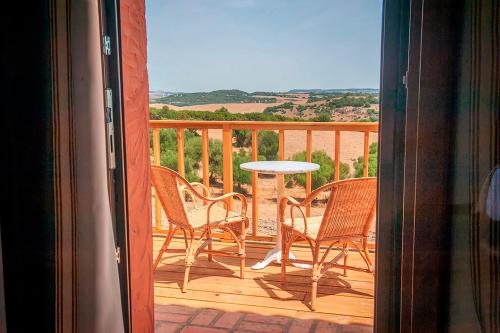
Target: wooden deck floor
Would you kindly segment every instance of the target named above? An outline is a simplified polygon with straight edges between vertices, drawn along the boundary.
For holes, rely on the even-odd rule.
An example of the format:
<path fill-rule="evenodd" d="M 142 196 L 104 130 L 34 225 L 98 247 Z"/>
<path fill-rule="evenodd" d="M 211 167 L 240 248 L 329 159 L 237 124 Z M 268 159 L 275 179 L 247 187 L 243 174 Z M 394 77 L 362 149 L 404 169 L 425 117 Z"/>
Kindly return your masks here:
<path fill-rule="evenodd" d="M 292 267 L 288 268 L 288 284 L 283 287 L 280 283 L 280 267 L 274 264 L 260 271 L 252 271 L 250 266 L 264 257 L 270 245 L 247 243 L 247 267 L 245 279 L 240 279 L 238 260 L 234 258 L 214 257 L 214 262 L 208 262 L 206 255 L 200 255 L 191 270 L 189 289 L 188 293 L 181 293 L 180 288 L 183 279 L 184 265 L 184 256 L 170 253 L 165 256 L 154 275 L 156 332 L 210 332 L 214 333 L 233 332 L 372 332 L 374 300 L 374 278 L 372 274 L 350 271 L 345 278 L 340 270 L 332 270 L 319 281 L 317 309 L 314 313 L 307 306 L 310 295 L 310 271 Z M 298 258 L 310 258 L 309 249 L 302 247 L 296 247 L 292 250 Z M 154 258 L 163 241 L 163 237 L 154 237 Z M 350 264 L 361 264 L 361 258 L 354 252 L 349 256 Z M 232 247 L 231 243 L 215 242 L 214 249 Z M 175 239 L 171 246 L 182 248 L 184 244 L 182 239 Z M 329 255 L 333 258 L 337 252 Z"/>

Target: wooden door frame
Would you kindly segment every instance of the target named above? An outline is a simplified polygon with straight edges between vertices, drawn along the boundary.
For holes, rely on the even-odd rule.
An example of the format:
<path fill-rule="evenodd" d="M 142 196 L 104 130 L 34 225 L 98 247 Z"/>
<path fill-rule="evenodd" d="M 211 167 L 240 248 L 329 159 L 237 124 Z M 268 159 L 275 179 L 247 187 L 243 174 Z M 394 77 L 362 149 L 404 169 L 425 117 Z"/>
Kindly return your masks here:
<path fill-rule="evenodd" d="M 447 327 L 448 305 L 447 300 L 450 254 L 449 198 L 451 191 L 450 185 L 453 120 L 457 91 L 456 62 L 459 57 L 458 26 L 462 1 L 440 0 L 401 0 L 385 2 L 384 37 L 383 41 L 379 173 L 379 195 L 377 241 L 377 258 L 375 330 L 379 332 L 422 332 L 441 331 Z"/>
<path fill-rule="evenodd" d="M 421 200 L 411 193 L 427 187 L 418 183 L 421 168 L 417 169 L 417 161 L 429 167 L 445 167 L 446 162 L 433 160 L 422 154 L 436 142 L 441 153 L 448 147 L 448 142 L 434 132 L 437 126 L 442 126 L 441 136 L 448 134 L 446 112 L 441 113 L 437 124 L 423 121 L 432 106 L 428 99 L 429 95 L 420 95 L 421 72 L 422 54 L 428 57 L 447 58 L 453 45 L 444 44 L 444 49 L 429 50 L 418 43 L 422 40 L 423 0 L 395 0 L 384 2 L 381 91 L 380 153 L 379 158 L 379 195 L 378 202 L 375 331 L 380 332 L 411 331 L 418 326 L 410 320 L 413 316 L 421 313 L 424 300 L 414 292 L 414 284 L 419 278 L 416 274 L 424 269 L 423 262 L 416 262 L 411 254 L 416 245 L 428 251 L 433 248 L 412 226 L 418 214 L 427 220 L 430 234 L 439 238 L 439 233 L 445 231 L 442 224 L 432 224 L 436 219 Z M 145 44 L 140 44 L 138 50 L 129 40 L 137 37 L 145 43 L 145 21 L 135 20 L 131 14 L 144 17 L 144 0 L 122 0 L 119 6 L 115 6 L 115 16 L 119 69 L 123 69 L 118 86 L 122 91 L 120 102 L 123 107 L 122 115 L 124 169 L 123 174 L 124 210 L 126 215 L 123 221 L 127 242 L 125 252 L 127 268 L 124 272 L 128 279 L 128 294 L 131 331 L 154 331 L 151 216 L 150 205 L 149 158 L 149 130 L 148 126 L 146 52 Z M 444 84 L 446 88 L 452 88 L 449 65 L 436 73 L 434 85 Z M 61 249 L 71 248 L 72 244 L 70 223 L 62 232 Z M 436 20 L 436 13 L 451 2 L 439 5 L 429 0 L 428 14 L 431 20 Z M 62 265 L 61 278 L 71 273 L 71 258 L 62 256 L 68 266 Z M 58 23 L 59 38 L 65 34 L 64 26 L 66 17 L 56 16 Z M 446 194 L 446 184 L 442 182 L 442 187 L 433 194 L 434 200 L 442 199 Z M 64 279 L 58 280 L 62 291 L 69 291 L 75 286 Z M 63 83 L 69 77 L 64 72 L 64 58 L 58 74 Z M 74 300 L 65 292 L 61 304 L 74 305 Z M 443 103 L 433 103 L 440 109 L 450 106 L 450 100 L 446 99 Z M 443 200 L 438 218 L 446 215 L 446 202 Z M 439 256 L 429 264 L 441 264 L 447 256 Z M 425 290 L 425 295 L 437 291 L 434 285 Z M 141 88 L 139 92 L 133 89 L 139 76 Z M 138 63 L 129 62 L 137 53 L 141 56 Z M 452 22 L 442 22 L 444 34 Z M 440 305 L 436 303 L 431 307 L 435 316 Z M 55 4 L 66 4 L 66 0 L 53 0 Z M 62 37 L 59 47 L 64 48 L 66 43 Z M 408 97 L 402 77 L 406 77 Z M 65 121 L 69 115 L 61 114 L 61 121 Z M 426 110 L 420 109 L 420 103 L 425 103 Z M 70 169 L 70 162 L 61 166 Z M 415 119 L 422 120 L 416 128 Z M 61 194 L 71 189 L 63 187 Z M 61 105 L 69 102 L 62 98 Z M 438 320 L 434 316 L 430 321 Z"/>
<path fill-rule="evenodd" d="M 144 17 L 144 0 L 101 0 L 101 9 L 106 17 L 104 30 L 111 36 L 111 56 L 109 60 L 114 112 L 117 167 L 115 174 L 116 189 L 115 194 L 117 233 L 117 241 L 121 249 L 121 262 L 119 266 L 121 278 L 123 313 L 126 332 L 154 332 L 153 303 L 151 208 L 147 203 L 150 199 L 149 164 L 149 144 L 146 49 L 144 44 L 142 63 L 135 67 L 128 66 L 127 61 L 137 58 L 134 41 L 126 38 L 142 32 L 139 38 L 145 40 L 145 21 L 134 21 L 133 14 Z M 71 0 L 49 0 L 50 5 L 52 64 L 52 87 L 54 136 L 54 168 L 57 175 L 55 184 L 56 220 L 56 298 L 54 303 L 56 307 L 56 326 L 59 332 L 76 332 L 78 328 L 77 268 L 76 209 L 74 186 L 74 165 L 76 149 L 73 145 L 73 126 L 71 94 L 72 81 L 71 72 Z M 138 92 L 132 86 L 140 76 L 145 88 Z M 126 12 L 123 19 L 119 18 L 122 10 Z"/>
<path fill-rule="evenodd" d="M 399 332 L 400 314 L 401 249 L 402 237 L 402 201 L 401 194 L 404 187 L 404 155 L 405 143 L 404 139 L 406 108 L 406 88 L 402 79 L 406 74 L 408 63 L 408 38 L 410 14 L 409 10 L 411 0 L 398 0 L 394 1 L 384 1 L 384 12 L 382 34 L 380 107 L 381 111 L 379 127 L 379 137 L 378 184 L 376 262 L 374 332 Z"/>

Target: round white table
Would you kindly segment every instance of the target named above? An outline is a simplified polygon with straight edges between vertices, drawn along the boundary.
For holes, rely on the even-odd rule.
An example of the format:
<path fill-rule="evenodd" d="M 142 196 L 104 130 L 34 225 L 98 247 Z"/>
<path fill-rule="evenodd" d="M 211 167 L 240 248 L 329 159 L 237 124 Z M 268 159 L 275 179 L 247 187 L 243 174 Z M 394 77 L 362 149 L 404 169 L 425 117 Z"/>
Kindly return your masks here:
<path fill-rule="evenodd" d="M 264 260 L 253 265 L 252 269 L 257 270 L 265 268 L 272 262 L 281 263 L 281 227 L 279 223 L 280 214 L 279 209 L 279 204 L 284 195 L 284 174 L 290 174 L 303 173 L 315 171 L 321 167 L 318 164 L 306 162 L 288 161 L 258 161 L 240 164 L 240 169 L 248 171 L 253 171 L 264 174 L 272 174 L 276 175 L 277 201 L 277 236 L 276 245 L 267 254 Z M 309 268 L 309 265 L 295 263 L 294 266 L 305 268 Z M 295 259 L 295 257 L 291 251 L 289 254 L 290 259 Z"/>

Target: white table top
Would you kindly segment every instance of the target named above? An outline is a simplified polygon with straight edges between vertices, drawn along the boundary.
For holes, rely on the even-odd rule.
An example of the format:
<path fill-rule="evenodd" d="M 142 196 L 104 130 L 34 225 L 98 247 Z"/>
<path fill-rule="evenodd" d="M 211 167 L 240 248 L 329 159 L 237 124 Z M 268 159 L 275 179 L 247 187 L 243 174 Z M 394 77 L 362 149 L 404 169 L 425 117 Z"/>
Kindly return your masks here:
<path fill-rule="evenodd" d="M 320 167 L 318 164 L 306 162 L 290 161 L 255 161 L 241 164 L 240 168 L 247 171 L 257 171 L 258 173 L 271 174 L 292 174 L 309 172 L 318 170 Z"/>

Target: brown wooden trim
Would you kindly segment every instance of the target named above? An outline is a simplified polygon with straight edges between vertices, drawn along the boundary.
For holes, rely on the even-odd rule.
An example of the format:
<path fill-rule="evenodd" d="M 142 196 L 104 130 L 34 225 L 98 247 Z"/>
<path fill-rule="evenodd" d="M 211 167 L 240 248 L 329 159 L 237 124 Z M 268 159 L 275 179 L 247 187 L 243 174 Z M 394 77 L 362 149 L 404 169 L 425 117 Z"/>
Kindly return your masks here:
<path fill-rule="evenodd" d="M 458 26 L 460 4 L 450 0 L 440 1 L 411 1 L 410 37 L 408 57 L 407 98 L 405 137 L 404 177 L 402 224 L 401 290 L 401 331 L 416 332 L 442 331 L 448 329 L 449 297 L 450 240 L 449 208 L 452 191 L 449 180 L 453 171 L 451 167 L 452 143 L 456 93 L 456 63 L 459 55 Z"/>
<path fill-rule="evenodd" d="M 130 299 L 131 319 L 131 332 L 154 332 L 154 313 L 152 259 L 152 231 L 151 224 L 144 221 L 151 221 L 151 192 L 150 169 L 149 128 L 149 111 L 146 36 L 145 9 L 145 0 L 120 0 L 119 5 L 119 27 L 121 50 L 121 61 L 123 108 L 123 118 L 126 176 L 128 222 Z"/>
<path fill-rule="evenodd" d="M 74 131 L 71 98 L 71 84 L 70 17 L 70 5 L 67 0 L 52 0 L 51 4 L 52 24 L 52 62 L 53 116 L 54 132 L 53 136 L 54 154 L 54 194 L 56 217 L 56 276 L 56 332 L 76 332 L 78 323 L 77 310 L 77 280 L 78 276 L 77 257 L 76 216 L 76 183 L 74 166 L 75 160 Z"/>
<path fill-rule="evenodd" d="M 408 40 L 410 0 L 398 0 L 394 1 L 384 1 L 382 32 L 381 76 L 380 99 L 380 119 L 378 173 L 377 230 L 376 256 L 375 305 L 374 332 L 400 332 L 400 304 L 401 296 L 400 292 L 401 258 L 401 218 L 402 208 L 401 195 L 403 187 L 404 153 L 404 138 L 406 91 L 402 79 L 406 72 L 408 59 Z"/>

